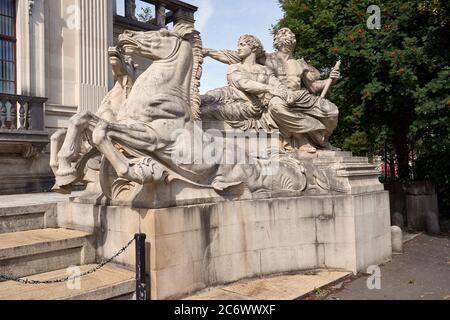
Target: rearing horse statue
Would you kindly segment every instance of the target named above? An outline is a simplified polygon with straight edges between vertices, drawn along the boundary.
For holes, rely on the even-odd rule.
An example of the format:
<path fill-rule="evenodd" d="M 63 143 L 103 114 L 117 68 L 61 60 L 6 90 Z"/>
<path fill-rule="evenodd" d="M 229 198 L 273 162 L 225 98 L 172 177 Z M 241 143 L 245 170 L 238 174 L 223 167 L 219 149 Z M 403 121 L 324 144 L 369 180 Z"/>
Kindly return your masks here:
<path fill-rule="evenodd" d="M 119 110 L 115 122 L 103 119 L 90 112 L 81 112 L 71 119 L 63 145 L 57 154 L 52 154 L 52 159 L 58 159 L 55 168 L 56 183 L 53 190 L 57 192 L 68 193 L 71 189 L 71 185 L 81 179 L 86 160 L 79 160 L 83 136 L 94 149 L 98 150 L 114 170 L 120 179 L 142 185 L 158 181 L 168 181 L 179 179 L 195 185 L 220 191 L 245 183 L 253 191 L 268 189 L 302 191 L 307 186 L 303 167 L 292 159 L 284 159 L 279 178 L 280 183 L 273 184 L 273 178 L 267 179 L 261 176 L 262 163 L 249 166 L 216 164 L 191 164 L 183 165 L 173 160 L 173 154 L 182 150 L 185 146 L 174 134 L 178 129 L 194 135 L 195 120 L 199 119 L 200 99 L 198 87 L 201 75 L 201 65 L 203 60 L 201 39 L 199 33 L 190 24 L 177 24 L 172 31 L 162 29 L 158 31 L 140 32 L 127 31 L 119 37 L 119 45 L 127 55 L 140 55 L 152 61 L 150 67 L 136 80 L 127 99 Z"/>

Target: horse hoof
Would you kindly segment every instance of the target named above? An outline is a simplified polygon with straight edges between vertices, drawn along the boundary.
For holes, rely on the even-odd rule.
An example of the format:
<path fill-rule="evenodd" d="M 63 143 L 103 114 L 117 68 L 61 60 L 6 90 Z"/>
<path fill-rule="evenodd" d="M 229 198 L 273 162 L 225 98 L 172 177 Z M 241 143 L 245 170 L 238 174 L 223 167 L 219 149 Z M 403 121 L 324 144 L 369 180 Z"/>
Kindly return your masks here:
<path fill-rule="evenodd" d="M 63 195 L 67 195 L 71 194 L 72 190 L 69 186 L 60 186 L 56 184 L 55 184 L 51 190 L 53 192 L 58 193 Z"/>
<path fill-rule="evenodd" d="M 72 176 L 76 174 L 77 170 L 75 168 L 71 167 L 62 169 L 60 166 L 56 174 L 59 176 L 63 177 L 64 176 Z"/>
<path fill-rule="evenodd" d="M 66 188 L 67 186 L 72 184 L 78 180 L 78 177 L 75 175 L 66 175 L 62 176 L 58 175 L 56 177 L 56 185 L 60 187 Z"/>

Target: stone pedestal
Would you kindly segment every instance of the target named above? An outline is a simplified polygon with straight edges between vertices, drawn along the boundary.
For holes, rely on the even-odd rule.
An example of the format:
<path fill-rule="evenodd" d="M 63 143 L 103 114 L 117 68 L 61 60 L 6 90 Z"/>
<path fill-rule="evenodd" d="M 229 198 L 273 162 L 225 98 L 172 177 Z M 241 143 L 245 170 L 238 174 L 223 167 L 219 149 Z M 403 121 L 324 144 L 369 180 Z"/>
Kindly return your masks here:
<path fill-rule="evenodd" d="M 406 203 L 408 227 L 413 230 L 421 231 L 425 230 L 433 234 L 439 233 L 439 213 L 437 195 L 434 187 L 432 184 L 425 182 L 416 182 L 410 185 L 409 185 L 406 191 Z"/>
<path fill-rule="evenodd" d="M 138 232 L 146 233 L 149 244 L 148 268 L 151 278 L 151 299 L 166 299 L 179 298 L 209 287 L 232 282 L 246 278 L 267 276 L 273 274 L 320 268 L 342 269 L 354 272 L 364 271 L 371 265 L 383 263 L 391 257 L 391 236 L 388 193 L 378 181 L 376 170 L 363 158 L 356 158 L 345 152 L 330 152 L 306 157 L 304 162 L 311 161 L 335 172 L 335 183 L 342 187 L 341 191 L 331 191 L 326 194 L 312 192 L 301 194 L 286 193 L 282 194 L 267 193 L 233 201 L 205 196 L 192 197 L 189 204 L 174 204 L 166 208 L 137 208 L 130 205 L 113 206 L 101 201 L 96 204 L 74 200 L 58 205 L 58 226 L 96 233 L 97 241 L 97 258 L 111 257 Z M 117 260 L 122 264 L 132 266 L 135 260 L 133 249 L 128 251 Z"/>
<path fill-rule="evenodd" d="M 424 181 L 415 181 L 413 182 L 395 182 L 385 186 L 390 193 L 390 197 L 392 224 L 400 227 L 409 229 L 413 231 L 426 231 L 431 234 L 439 234 L 439 212 L 437 195 L 434 187 L 430 182 Z"/>

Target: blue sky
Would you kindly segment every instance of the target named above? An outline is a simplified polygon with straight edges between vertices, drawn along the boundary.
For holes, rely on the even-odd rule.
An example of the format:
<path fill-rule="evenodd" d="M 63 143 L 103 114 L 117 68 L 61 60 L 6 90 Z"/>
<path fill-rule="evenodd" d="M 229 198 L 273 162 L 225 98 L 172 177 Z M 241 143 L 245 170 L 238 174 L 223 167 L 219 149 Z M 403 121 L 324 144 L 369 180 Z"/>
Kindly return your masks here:
<path fill-rule="evenodd" d="M 200 8 L 196 15 L 196 24 L 197 28 L 202 34 L 204 47 L 216 49 L 236 49 L 238 38 L 244 34 L 251 34 L 257 36 L 262 42 L 266 50 L 270 52 L 273 50 L 273 38 L 270 32 L 271 26 L 275 24 L 283 17 L 283 13 L 279 6 L 278 0 L 186 0 L 184 1 Z M 211 89 L 226 85 L 226 76 L 227 66 L 211 59 L 207 58 L 204 64 L 201 91 L 203 93 Z M 141 11 L 138 0 L 138 5 L 137 12 Z M 117 11 L 121 12 L 122 8 L 119 6 Z"/>

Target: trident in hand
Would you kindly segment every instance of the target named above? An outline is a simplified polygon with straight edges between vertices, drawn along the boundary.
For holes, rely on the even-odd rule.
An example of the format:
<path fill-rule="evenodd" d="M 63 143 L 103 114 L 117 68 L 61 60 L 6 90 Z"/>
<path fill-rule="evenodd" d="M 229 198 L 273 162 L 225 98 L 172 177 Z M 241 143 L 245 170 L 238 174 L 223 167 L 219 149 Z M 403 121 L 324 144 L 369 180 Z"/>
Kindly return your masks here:
<path fill-rule="evenodd" d="M 326 82 L 325 86 L 321 95 L 321 98 L 325 98 L 330 88 L 333 81 L 334 80 L 330 77 Z M 340 59 L 333 68 L 332 71 L 339 71 L 340 69 L 341 63 Z"/>

